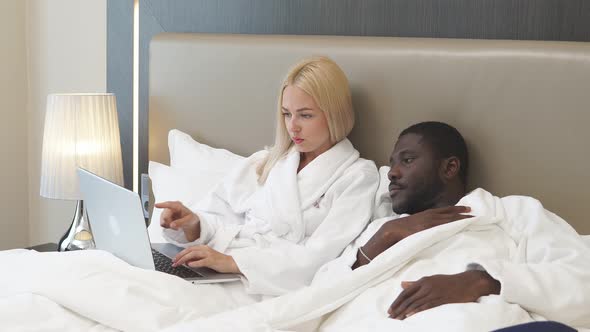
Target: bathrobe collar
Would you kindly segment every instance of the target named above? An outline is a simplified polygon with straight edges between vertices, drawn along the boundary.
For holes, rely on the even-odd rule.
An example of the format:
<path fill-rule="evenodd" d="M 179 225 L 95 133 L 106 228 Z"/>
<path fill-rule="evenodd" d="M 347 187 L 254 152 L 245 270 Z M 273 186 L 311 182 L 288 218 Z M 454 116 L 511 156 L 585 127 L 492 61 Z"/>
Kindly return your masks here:
<path fill-rule="evenodd" d="M 265 187 L 267 201 L 270 209 L 272 229 L 276 235 L 297 243 L 305 237 L 305 227 L 302 215 L 303 211 L 315 204 L 316 206 L 327 190 L 345 171 L 351 165 L 359 158 L 359 152 L 354 148 L 349 140 L 345 138 L 317 157 L 297 173 L 301 154 L 293 147 L 285 157 L 278 161 L 269 174 Z"/>

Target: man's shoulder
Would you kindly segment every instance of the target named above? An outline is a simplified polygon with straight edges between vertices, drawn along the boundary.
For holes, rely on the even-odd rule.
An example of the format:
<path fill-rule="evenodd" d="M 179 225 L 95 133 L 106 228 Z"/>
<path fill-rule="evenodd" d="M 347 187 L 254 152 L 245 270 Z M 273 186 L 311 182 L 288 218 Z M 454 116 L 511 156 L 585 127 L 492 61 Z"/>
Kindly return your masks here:
<path fill-rule="evenodd" d="M 498 199 L 505 203 L 526 205 L 543 206 L 541 202 L 537 199 L 531 196 L 521 195 L 519 194 L 503 196 L 496 196 L 491 192 L 483 188 L 479 187 L 469 192 L 464 198 L 471 198 L 485 200 L 489 200 Z"/>
<path fill-rule="evenodd" d="M 358 172 L 362 172 L 378 176 L 378 170 L 374 161 L 362 158 L 359 158 L 351 164 L 346 171 L 347 173 Z"/>
<path fill-rule="evenodd" d="M 375 191 L 379 181 L 379 174 L 374 162 L 373 161 L 359 158 L 345 169 L 339 179 L 337 179 L 335 183 L 338 183 L 338 186 L 342 186 L 347 187 L 351 185 L 361 183 L 364 185 L 375 185 Z"/>

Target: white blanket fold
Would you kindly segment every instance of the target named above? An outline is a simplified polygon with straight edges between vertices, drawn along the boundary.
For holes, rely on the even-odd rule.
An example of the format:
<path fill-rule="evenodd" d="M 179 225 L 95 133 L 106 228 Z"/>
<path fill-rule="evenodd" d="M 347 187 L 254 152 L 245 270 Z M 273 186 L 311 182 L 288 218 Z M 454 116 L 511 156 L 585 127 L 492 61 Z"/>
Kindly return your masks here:
<path fill-rule="evenodd" d="M 224 289 L 217 285 L 201 285 L 197 287 L 179 278 L 162 273 L 135 268 L 106 252 L 95 250 L 63 253 L 39 253 L 32 251 L 8 251 L 0 253 L 0 263 L 14 267 L 3 272 L 0 278 L 0 318 L 9 313 L 16 303 L 22 306 L 17 316 L 12 315 L 11 319 L 0 319 L 2 330 L 17 331 L 25 327 L 17 319 L 26 320 L 32 331 L 42 331 L 53 321 L 60 321 L 64 330 L 86 330 L 90 326 L 97 328 L 131 331 L 157 331 L 176 324 L 238 307 L 236 300 Z M 56 312 L 51 317 L 35 314 L 41 310 Z M 28 297 L 32 299 L 25 304 L 22 299 Z M 205 298 L 207 305 L 202 306 Z"/>

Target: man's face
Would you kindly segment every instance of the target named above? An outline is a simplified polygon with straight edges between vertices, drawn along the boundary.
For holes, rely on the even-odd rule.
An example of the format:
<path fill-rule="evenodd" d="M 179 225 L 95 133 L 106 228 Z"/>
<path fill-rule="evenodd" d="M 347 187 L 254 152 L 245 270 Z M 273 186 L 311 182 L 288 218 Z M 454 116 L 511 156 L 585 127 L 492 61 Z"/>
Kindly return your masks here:
<path fill-rule="evenodd" d="M 407 134 L 400 137 L 397 142 L 390 158 L 390 169 L 388 176 L 390 181 L 389 190 L 393 205 L 393 211 L 398 214 L 413 214 L 433 207 L 444 190 L 444 184 L 439 174 L 440 160 L 437 159 L 429 144 L 425 143 L 421 135 L 413 134 Z"/>

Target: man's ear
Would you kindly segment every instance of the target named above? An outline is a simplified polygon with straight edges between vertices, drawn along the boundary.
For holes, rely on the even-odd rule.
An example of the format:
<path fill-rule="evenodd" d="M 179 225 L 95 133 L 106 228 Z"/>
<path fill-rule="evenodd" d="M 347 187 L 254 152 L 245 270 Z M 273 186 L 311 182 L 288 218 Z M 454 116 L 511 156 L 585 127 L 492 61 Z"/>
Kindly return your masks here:
<path fill-rule="evenodd" d="M 461 167 L 461 163 L 459 159 L 455 156 L 451 156 L 451 157 L 443 159 L 441 163 L 441 167 L 440 170 L 441 172 L 441 176 L 444 180 L 449 181 L 453 179 L 458 176 Z"/>

